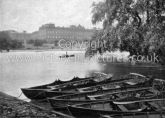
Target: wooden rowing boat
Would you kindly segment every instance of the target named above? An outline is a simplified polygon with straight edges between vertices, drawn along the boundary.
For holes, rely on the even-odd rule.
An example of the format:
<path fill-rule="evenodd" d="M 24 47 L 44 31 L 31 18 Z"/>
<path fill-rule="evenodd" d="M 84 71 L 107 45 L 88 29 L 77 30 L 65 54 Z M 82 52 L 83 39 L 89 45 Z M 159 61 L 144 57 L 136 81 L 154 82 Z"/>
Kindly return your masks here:
<path fill-rule="evenodd" d="M 78 93 L 66 95 L 61 96 L 57 97 L 49 98 L 48 99 L 54 109 L 56 110 L 61 108 L 62 109 L 66 108 L 67 105 L 71 105 L 76 104 L 88 102 L 94 102 L 91 100 L 102 100 L 109 99 L 115 97 L 116 94 L 124 92 L 128 93 L 128 91 L 138 91 L 149 89 L 153 85 L 147 84 L 150 83 L 150 79 L 142 75 L 133 73 L 132 75 L 132 73 L 128 75 L 125 78 L 117 80 L 113 80 L 108 83 L 104 84 L 96 85 L 98 86 L 93 86 L 82 88 L 78 89 L 80 90 L 81 89 L 82 93 Z M 54 91 L 50 91 L 45 94 L 48 94 L 47 96 L 51 96 L 49 94 L 54 94 Z M 136 84 L 128 84 L 124 84 L 127 82 L 131 82 L 133 81 L 135 83 L 136 81 Z M 140 81 L 137 81 L 138 80 Z"/>
<path fill-rule="evenodd" d="M 134 86 L 136 85 L 137 87 L 150 86 L 151 86 L 151 85 L 150 79 L 142 75 L 134 73 L 131 73 L 119 79 L 115 80 L 109 80 L 109 79 L 104 81 L 102 80 L 104 79 L 100 79 L 103 81 L 97 83 L 98 84 L 93 83 L 93 86 L 91 83 L 89 87 L 82 85 L 84 84 L 75 87 L 74 85 L 73 87 L 73 83 L 71 86 L 67 86 L 66 84 L 60 85 L 61 86 L 56 87 L 56 89 L 49 91 L 46 92 L 47 96 L 47 97 L 56 96 L 58 90 L 59 91 L 66 91 L 66 89 L 68 93 L 68 91 L 76 93 L 89 92 L 100 90 L 105 90 L 109 91 L 109 89 L 124 88 L 124 89 L 128 87 Z M 128 83 L 133 83 L 131 82 L 135 83 L 133 85 Z M 100 76 L 99 78 L 101 78 Z M 149 82 L 150 84 L 148 84 Z M 65 87 L 63 86 L 65 85 Z"/>
<path fill-rule="evenodd" d="M 68 94 L 72 94 L 76 92 L 77 91 L 72 91 L 73 89 L 81 87 L 86 87 L 96 85 L 100 83 L 103 83 L 111 80 L 112 75 L 108 74 L 110 75 L 105 76 L 108 78 L 103 78 L 97 77 L 97 74 L 95 77 L 79 78 L 78 77 L 71 79 L 73 80 L 67 81 L 63 81 L 59 80 L 49 84 L 33 87 L 27 88 L 21 88 L 22 91 L 26 97 L 32 100 L 42 100 L 47 98 L 45 97 L 51 97 L 63 95 Z M 53 91 L 53 94 L 46 94 L 47 92 L 50 93 L 48 92 L 52 93 Z"/>
<path fill-rule="evenodd" d="M 112 89 L 117 88 L 122 88 L 120 87 L 126 88 L 131 86 L 135 86 L 135 85 L 139 87 L 148 86 L 152 86 L 153 81 L 154 80 L 150 78 L 137 73 L 130 73 L 126 75 L 125 75 L 118 79 L 112 80 L 111 79 L 110 83 L 102 84 L 96 85 L 98 86 L 93 86 L 81 88 L 78 89 L 78 91 L 83 92 L 95 90 L 102 89 L 100 90 L 104 90 L 112 88 Z"/>
<path fill-rule="evenodd" d="M 121 97 L 122 96 L 123 96 L 133 93 L 138 93 L 144 91 L 151 91 L 152 88 L 150 87 L 137 88 L 137 86 L 132 86 L 125 89 L 125 88 L 110 89 L 108 90 L 102 90 L 90 92 L 80 93 L 65 95 L 57 97 L 49 98 L 48 99 L 51 105 L 54 110 L 59 110 L 61 111 L 66 110 L 66 109 L 68 105 L 72 105 L 86 103 L 94 102 L 98 101 L 111 100 L 109 99 L 114 100 Z"/>
<path fill-rule="evenodd" d="M 113 101 L 108 101 L 108 100 L 106 101 L 102 101 L 90 103 L 76 105 L 70 106 L 68 106 L 68 111 L 69 109 L 70 114 L 77 118 L 159 118 L 164 117 L 165 113 L 165 111 L 161 106 L 161 109 L 156 107 L 156 105 L 158 105 L 155 101 L 155 100 L 148 101 L 142 102 L 144 101 L 139 101 L 135 103 L 137 104 L 129 104 L 131 103 L 126 104 L 122 105 L 124 104 L 117 105 L 119 104 L 114 104 Z M 165 99 L 160 99 L 159 102 L 164 102 L 165 100 Z"/>
<path fill-rule="evenodd" d="M 165 92 L 164 91 L 159 94 L 152 94 L 144 95 L 144 94 L 141 96 L 127 96 L 125 97 L 114 101 L 115 104 L 128 104 L 135 103 L 141 101 L 141 102 L 150 101 L 158 101 L 162 99 L 163 98 L 165 98 Z"/>
<path fill-rule="evenodd" d="M 107 100 L 103 100 L 101 101 L 97 100 L 94 102 L 77 104 L 78 105 L 69 105 L 67 108 L 70 114 L 71 113 L 74 117 L 79 118 L 112 118 L 110 117 L 117 118 L 142 118 L 140 117 L 147 118 L 157 118 L 164 117 L 165 115 L 165 92 L 163 91 L 158 92 L 153 89 L 158 89 L 157 88 L 157 85 L 164 85 L 161 79 L 160 79 L 153 80 L 157 82 L 153 83 L 152 92 L 147 90 L 143 91 L 134 91 L 133 94 L 129 91 L 128 90 L 128 94 L 125 96 L 122 91 L 122 96 L 118 96 L 120 97 L 116 99 Z M 92 96 L 95 98 L 101 97 L 99 96 Z M 158 87 L 161 88 L 161 86 Z M 119 93 L 114 94 L 117 95 L 117 94 Z M 140 93 L 141 95 L 138 94 Z M 123 98 L 121 97 L 124 96 Z M 89 115 L 84 115 L 87 114 Z"/>

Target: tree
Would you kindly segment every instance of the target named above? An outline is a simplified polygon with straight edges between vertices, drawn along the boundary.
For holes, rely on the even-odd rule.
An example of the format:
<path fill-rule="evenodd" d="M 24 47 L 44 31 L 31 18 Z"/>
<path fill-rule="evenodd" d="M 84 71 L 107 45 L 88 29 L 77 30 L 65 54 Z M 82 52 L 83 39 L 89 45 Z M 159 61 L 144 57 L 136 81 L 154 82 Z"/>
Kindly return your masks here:
<path fill-rule="evenodd" d="M 9 36 L 7 32 L 0 32 L 0 50 L 5 50 L 14 49 L 18 49 L 23 47 L 22 42 L 17 40 L 12 40 L 10 36 Z"/>
<path fill-rule="evenodd" d="M 9 45 L 10 49 L 18 49 L 23 48 L 23 43 L 21 41 L 15 40 L 11 40 Z"/>
<path fill-rule="evenodd" d="M 102 39 L 107 41 L 108 49 L 106 50 L 112 50 L 117 49 L 129 51 L 131 55 L 135 54 L 139 54 L 146 55 L 152 52 L 156 52 L 159 56 L 159 51 L 158 51 L 162 45 L 165 45 L 165 1 L 163 0 L 105 0 L 105 1 L 97 3 L 93 3 L 92 18 L 92 23 L 95 24 L 99 22 L 103 22 Z"/>
<path fill-rule="evenodd" d="M 11 39 L 9 35 L 5 32 L 0 32 L 0 50 L 6 50 L 10 47 L 10 43 Z"/>
<path fill-rule="evenodd" d="M 34 46 L 39 47 L 37 46 L 42 46 L 44 42 L 45 41 L 37 39 L 35 40 L 34 41 Z"/>

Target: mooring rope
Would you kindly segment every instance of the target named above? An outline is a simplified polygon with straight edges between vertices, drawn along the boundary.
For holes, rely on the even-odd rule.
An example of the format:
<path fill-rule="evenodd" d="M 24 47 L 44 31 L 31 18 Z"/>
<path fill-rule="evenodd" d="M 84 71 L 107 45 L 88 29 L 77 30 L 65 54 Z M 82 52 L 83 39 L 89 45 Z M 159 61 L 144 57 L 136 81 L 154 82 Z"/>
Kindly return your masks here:
<path fill-rule="evenodd" d="M 22 91 L 18 97 L 15 98 L 20 98 L 22 96 L 23 92 Z"/>

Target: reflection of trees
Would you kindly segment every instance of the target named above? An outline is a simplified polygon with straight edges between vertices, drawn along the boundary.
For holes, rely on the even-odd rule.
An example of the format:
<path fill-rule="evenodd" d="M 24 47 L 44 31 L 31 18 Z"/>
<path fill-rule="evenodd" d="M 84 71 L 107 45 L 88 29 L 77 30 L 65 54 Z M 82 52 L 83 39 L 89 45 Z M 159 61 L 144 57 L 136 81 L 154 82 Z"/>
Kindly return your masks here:
<path fill-rule="evenodd" d="M 14 49 L 18 49 L 23 47 L 22 42 L 16 40 L 12 40 L 9 35 L 5 32 L 0 32 L 0 50 L 5 50 Z"/>
<path fill-rule="evenodd" d="M 97 3 L 93 3 L 93 10 L 92 23 L 95 24 L 99 22 L 103 22 L 103 30 L 101 30 L 102 33 L 97 34 L 93 37 L 93 41 L 99 39 L 103 41 L 105 40 L 107 46 L 101 46 L 102 50 L 104 51 L 108 50 L 109 51 L 116 49 L 119 49 L 123 51 L 129 51 L 131 55 L 137 54 L 146 55 L 154 52 L 161 56 L 160 51 L 157 51 L 162 47 L 160 46 L 165 46 L 165 0 L 105 0 L 105 1 Z"/>
<path fill-rule="evenodd" d="M 37 47 L 41 46 L 45 43 L 47 43 L 47 41 L 45 40 L 36 39 L 34 40 L 29 40 L 28 43 L 31 44 L 32 44 Z"/>

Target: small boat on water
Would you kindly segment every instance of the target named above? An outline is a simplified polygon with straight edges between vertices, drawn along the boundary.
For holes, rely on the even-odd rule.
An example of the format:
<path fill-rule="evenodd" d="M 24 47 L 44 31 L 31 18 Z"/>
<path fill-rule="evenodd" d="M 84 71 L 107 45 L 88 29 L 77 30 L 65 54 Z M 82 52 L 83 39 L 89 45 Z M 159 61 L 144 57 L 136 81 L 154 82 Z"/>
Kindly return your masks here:
<path fill-rule="evenodd" d="M 96 85 L 103 82 L 103 83 L 111 80 L 112 76 L 111 74 L 107 74 L 107 76 L 103 75 L 105 76 L 101 78 L 99 77 L 101 76 L 97 77 L 97 73 L 96 75 L 92 77 L 82 78 L 76 77 L 69 81 L 64 81 L 58 80 L 52 83 L 44 85 L 34 87 L 26 88 L 21 88 L 22 91 L 26 97 L 32 100 L 41 100 L 41 101 L 45 99 L 46 101 L 46 97 L 51 97 L 63 95 L 68 94 L 72 94 L 76 92 L 77 91 L 71 91 L 73 88 L 86 87 L 94 85 Z M 48 92 L 52 93 L 53 90 L 53 94 L 45 94 Z"/>
<path fill-rule="evenodd" d="M 165 104 L 165 99 L 161 98 L 163 99 L 156 100 L 140 101 L 140 100 L 135 103 L 119 104 L 115 104 L 112 100 L 102 101 L 90 103 L 76 105 L 68 106 L 68 111 L 69 109 L 70 114 L 76 118 L 161 118 L 165 116 L 165 110 L 164 108 Z M 161 107 L 160 105 L 161 103 Z"/>
<path fill-rule="evenodd" d="M 75 55 L 63 55 L 58 57 L 63 58 L 75 57 Z"/>
<path fill-rule="evenodd" d="M 60 58 L 64 58 L 75 57 L 75 55 L 74 54 L 70 55 L 66 54 L 68 53 L 66 52 L 67 53 L 61 56 L 58 57 Z"/>

